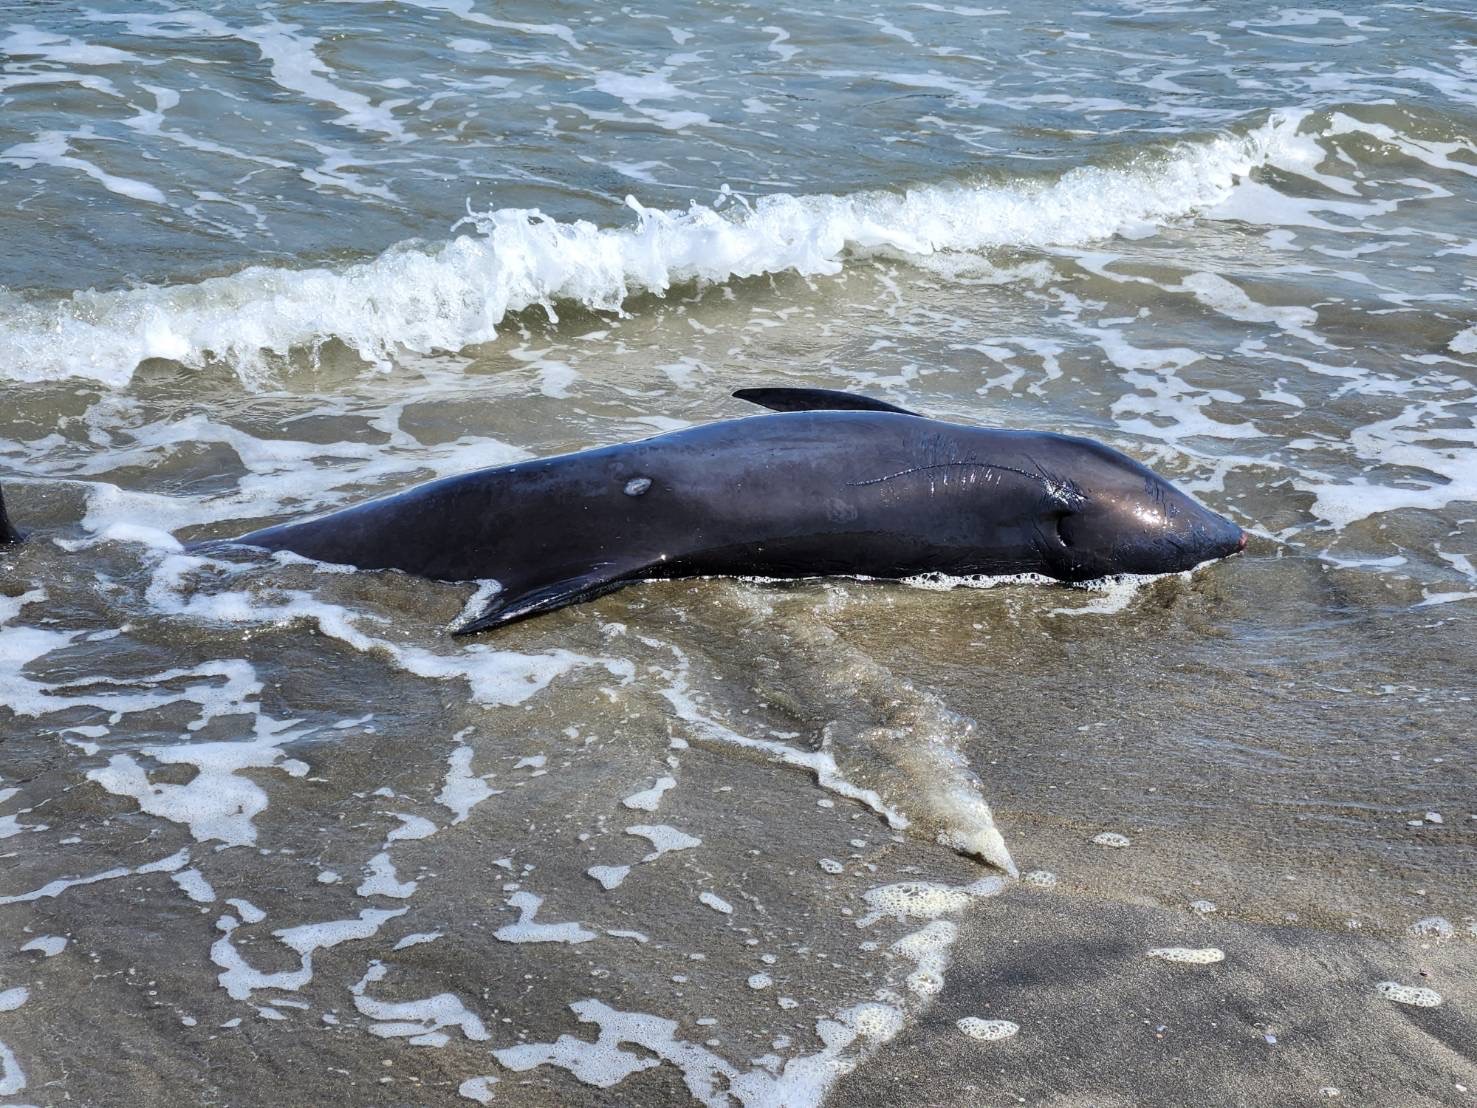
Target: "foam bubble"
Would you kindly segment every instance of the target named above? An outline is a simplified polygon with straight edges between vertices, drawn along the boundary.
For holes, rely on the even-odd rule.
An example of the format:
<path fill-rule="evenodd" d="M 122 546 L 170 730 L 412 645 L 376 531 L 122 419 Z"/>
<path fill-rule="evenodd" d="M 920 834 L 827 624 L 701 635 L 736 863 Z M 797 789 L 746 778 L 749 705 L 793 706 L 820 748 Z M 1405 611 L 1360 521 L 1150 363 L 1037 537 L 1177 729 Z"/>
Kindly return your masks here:
<path fill-rule="evenodd" d="M 464 1098 L 475 1101 L 480 1104 L 487 1105 L 493 1103 L 494 1095 L 491 1086 L 497 1083 L 499 1079 L 496 1075 L 482 1075 L 468 1078 L 461 1083 L 458 1088 L 458 1094 Z"/>
<path fill-rule="evenodd" d="M 623 882 L 630 871 L 631 866 L 593 866 L 586 870 L 587 875 L 600 883 L 602 887 L 608 891 L 617 887 Z"/>
<path fill-rule="evenodd" d="M 536 922 L 535 918 L 543 902 L 542 898 L 530 892 L 520 890 L 509 897 L 507 903 L 519 912 L 519 919 L 514 923 L 502 926 L 494 932 L 495 937 L 503 941 L 513 943 L 559 943 L 578 944 L 598 938 L 597 934 L 574 922 L 552 924 Z"/>
<path fill-rule="evenodd" d="M 913 962 L 916 968 L 907 976 L 905 983 L 911 992 L 922 998 L 931 998 L 942 991 L 951 948 L 959 934 L 957 925 L 948 920 L 935 920 L 926 926 L 899 939 L 891 947 L 891 952 Z"/>
<path fill-rule="evenodd" d="M 1174 963 L 1192 965 L 1206 965 L 1218 963 L 1225 959 L 1225 953 L 1219 948 L 1164 947 L 1151 949 L 1147 953 L 1148 957 Z"/>
<path fill-rule="evenodd" d="M 670 776 L 663 776 L 650 788 L 639 792 L 625 798 L 622 802 L 625 807 L 634 810 L 653 812 L 657 810 L 662 796 L 665 792 L 675 787 L 676 779 Z"/>
<path fill-rule="evenodd" d="M 1436 991 L 1425 987 L 1409 986 L 1392 981 L 1376 983 L 1375 990 L 1378 995 L 1397 1003 L 1419 1007 L 1439 1007 L 1443 1002 L 1443 997 Z"/>
<path fill-rule="evenodd" d="M 817 1053 L 789 1059 L 777 1073 L 765 1067 L 763 1058 L 755 1068 L 745 1072 L 707 1048 L 716 1044 L 697 1045 L 678 1038 L 676 1021 L 638 1012 L 622 1012 L 592 997 L 569 1005 L 582 1022 L 596 1024 L 600 1030 L 593 1043 L 572 1035 L 562 1035 L 552 1043 L 524 1043 L 492 1052 L 502 1066 L 520 1073 L 544 1064 L 564 1068 L 579 1081 L 597 1088 L 610 1088 L 639 1072 L 664 1063 L 677 1067 L 689 1094 L 708 1108 L 727 1108 L 733 1104 L 762 1105 L 820 1104 L 835 1081 L 855 1067 L 858 1059 L 899 1031 L 903 1015 L 893 1006 L 877 1002 L 863 1003 L 816 1023 L 816 1035 L 824 1046 Z M 641 1053 L 621 1048 L 627 1044 L 641 1048 Z"/>
<path fill-rule="evenodd" d="M 721 914 L 728 915 L 732 914 L 734 909 L 731 903 L 711 891 L 704 891 L 698 895 L 698 900 L 706 906 Z"/>
<path fill-rule="evenodd" d="M 250 902 L 240 898 L 227 898 L 226 903 L 236 910 L 242 921 L 249 924 L 259 922 L 265 918 L 266 913 Z"/>
<path fill-rule="evenodd" d="M 399 881 L 396 869 L 387 852 L 381 852 L 369 860 L 365 865 L 368 875 L 355 891 L 361 897 L 380 896 L 397 899 L 408 899 L 415 891 L 419 882 L 413 881 Z"/>
<path fill-rule="evenodd" d="M 972 1016 L 959 1019 L 955 1024 L 962 1033 L 976 1040 L 989 1042 L 999 1041 L 1013 1037 L 1019 1032 L 1019 1025 L 1011 1021 L 1000 1019 L 987 1019 Z"/>
<path fill-rule="evenodd" d="M 499 795 L 501 791 L 493 788 L 486 782 L 493 774 L 477 776 L 470 771 L 474 754 L 473 747 L 460 745 L 454 748 L 448 759 L 448 767 L 443 787 L 437 796 L 437 802 L 452 811 L 454 817 L 451 823 L 456 824 L 466 821 L 473 807 L 492 796 Z"/>
<path fill-rule="evenodd" d="M 885 1042 L 895 1037 L 904 1027 L 904 1013 L 893 1005 L 877 1002 L 867 1002 L 840 1013 L 840 1017 L 862 1035 L 871 1040 Z"/>
<path fill-rule="evenodd" d="M 23 1070 L 11 1049 L 4 1043 L 0 1041 L 0 1096 L 13 1096 L 26 1087 L 27 1081 Z M 13 987 L 0 992 L 0 1012 L 12 1011 L 24 1005 L 29 998 L 29 990 L 24 987 Z"/>
<path fill-rule="evenodd" d="M 211 903 L 217 898 L 213 888 L 198 869 L 192 868 L 173 874 L 170 879 L 193 901 L 199 903 Z"/>
<path fill-rule="evenodd" d="M 142 753 L 160 763 L 193 766 L 197 772 L 186 784 L 156 783 L 131 754 L 112 755 L 106 766 L 88 771 L 87 778 L 113 794 L 132 798 L 144 812 L 188 826 L 196 841 L 218 841 L 230 846 L 249 845 L 257 841 L 253 818 L 268 806 L 268 797 L 259 784 L 237 772 L 248 769 L 278 768 L 297 778 L 307 773 L 307 764 L 284 756 L 283 745 L 311 733 L 311 729 L 291 729 L 291 724 L 256 715 L 253 721 L 255 738 L 245 741 L 226 741 L 146 747 Z"/>
<path fill-rule="evenodd" d="M 68 938 L 61 936 L 48 935 L 38 937 L 24 944 L 20 949 L 24 951 L 37 951 L 45 958 L 51 958 L 62 952 L 68 944 Z"/>
<path fill-rule="evenodd" d="M 1043 870 L 1029 871 L 1024 877 L 1023 882 L 1039 888 L 1048 889 L 1056 888 L 1059 882 L 1056 874 Z"/>
<path fill-rule="evenodd" d="M 433 942 L 444 936 L 442 931 L 437 931 L 413 933 L 405 936 L 396 942 L 392 949 L 396 951 Z"/>
<path fill-rule="evenodd" d="M 942 915 L 962 910 L 969 903 L 970 895 L 962 889 L 925 882 L 904 882 L 870 890 L 862 896 L 875 912 L 892 916 L 899 919 L 912 918 L 932 919 Z"/>
<path fill-rule="evenodd" d="M 491 1037 L 481 1019 L 467 1009 L 459 997 L 448 992 L 417 1000 L 390 1002 L 376 1000 L 366 995 L 367 985 L 384 978 L 387 969 L 379 962 L 373 961 L 362 979 L 351 988 L 356 1009 L 375 1022 L 369 1026 L 370 1033 L 382 1038 L 405 1038 L 411 1045 L 439 1047 L 446 1045 L 451 1038 L 442 1028 L 455 1027 L 470 1041 L 487 1041 Z"/>
<path fill-rule="evenodd" d="M 857 923 L 857 927 L 866 927 L 885 916 L 901 921 L 912 919 L 932 920 L 961 911 L 975 898 L 994 896 L 1004 887 L 1004 881 L 997 877 L 987 877 L 967 886 L 950 886 L 924 881 L 905 881 L 868 890 L 862 897 L 872 911 Z"/>
<path fill-rule="evenodd" d="M 1455 929 L 1450 921 L 1440 916 L 1431 916 L 1419 920 L 1412 924 L 1409 930 L 1413 936 L 1425 938 L 1434 938 L 1442 940 L 1452 938 L 1455 934 Z"/>
<path fill-rule="evenodd" d="M 1131 839 L 1121 834 L 1113 832 L 1104 832 L 1095 836 L 1090 842 L 1094 845 L 1117 849 L 1122 849 L 1131 846 Z"/>
<path fill-rule="evenodd" d="M 858 758 L 882 759 L 892 771 L 882 786 L 892 791 L 900 786 L 919 817 L 918 830 L 944 845 L 976 857 L 1015 876 L 1018 872 L 961 748 L 969 727 L 960 727 L 958 718 L 928 697 L 918 697 L 895 725 L 869 728 L 846 744 L 844 757 L 854 748 Z M 661 694 L 705 739 L 770 753 L 784 763 L 812 771 L 820 787 L 868 806 L 898 831 L 914 826 L 913 819 L 896 805 L 886 801 L 877 789 L 860 787 L 844 776 L 836 754 L 843 746 L 829 735 L 821 750 L 801 751 L 776 740 L 745 737 L 701 709 L 689 687 L 687 658 L 679 648 L 667 644 L 678 660 L 678 668 Z M 825 645 L 835 647 L 830 654 L 847 660 L 844 678 L 853 688 L 859 680 L 894 689 L 892 676 L 829 637 Z M 926 726 L 935 732 L 926 743 L 917 742 L 917 726 Z M 817 804 L 830 808 L 831 802 L 823 797 Z M 897 710 L 896 697 L 890 697 L 891 710 Z"/>
<path fill-rule="evenodd" d="M 665 853 L 695 848 L 703 841 L 668 825 L 636 825 L 625 828 L 626 834 L 647 838 L 653 846 L 653 852 L 643 857 L 642 862 L 652 862 Z"/>
<path fill-rule="evenodd" d="M 418 815 L 402 813 L 391 813 L 401 822 L 399 827 L 392 829 L 386 837 L 386 844 L 397 841 L 424 839 L 436 833 L 437 827 L 433 822 Z"/>

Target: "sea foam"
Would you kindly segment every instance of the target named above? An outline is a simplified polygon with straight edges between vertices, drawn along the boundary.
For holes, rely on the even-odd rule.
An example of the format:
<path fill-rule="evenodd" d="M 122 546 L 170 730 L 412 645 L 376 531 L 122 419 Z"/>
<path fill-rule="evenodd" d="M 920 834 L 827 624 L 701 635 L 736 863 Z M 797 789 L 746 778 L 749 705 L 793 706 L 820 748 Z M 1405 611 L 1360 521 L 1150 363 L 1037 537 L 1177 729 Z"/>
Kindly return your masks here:
<path fill-rule="evenodd" d="M 507 314 L 542 305 L 552 316 L 561 302 L 617 312 L 630 297 L 693 282 L 712 282 L 789 271 L 805 275 L 834 275 L 848 258 L 880 253 L 911 258 L 994 248 L 1080 244 L 1118 234 L 1139 234 L 1224 201 L 1243 176 L 1272 161 L 1306 162 L 1313 145 L 1297 133 L 1306 113 L 1284 111 L 1251 131 L 1144 151 L 1120 165 L 1077 167 L 1054 179 L 923 186 L 904 191 L 798 196 L 782 193 L 745 201 L 664 211 L 628 199 L 635 224 L 619 227 L 559 221 L 533 209 L 502 209 L 470 214 L 452 229 L 461 233 L 441 244 L 398 244 L 374 259 L 336 269 L 257 267 L 191 284 L 77 293 L 60 302 L 36 303 L 0 291 L 0 345 L 11 353 L 0 373 L 20 382 L 82 377 L 121 387 L 145 359 L 166 358 L 196 367 L 214 359 L 230 363 L 248 384 L 263 377 L 275 359 L 337 339 L 370 363 L 382 364 L 397 351 L 457 350 L 491 340 Z"/>

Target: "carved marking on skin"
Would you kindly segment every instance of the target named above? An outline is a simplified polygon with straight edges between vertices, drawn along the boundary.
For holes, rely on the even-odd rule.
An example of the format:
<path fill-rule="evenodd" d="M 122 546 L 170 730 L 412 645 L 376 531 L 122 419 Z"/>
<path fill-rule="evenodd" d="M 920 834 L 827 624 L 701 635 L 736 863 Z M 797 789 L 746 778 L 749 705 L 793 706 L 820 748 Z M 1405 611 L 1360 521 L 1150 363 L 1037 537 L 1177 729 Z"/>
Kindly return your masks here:
<path fill-rule="evenodd" d="M 1082 502 L 1086 499 L 1071 481 L 1057 481 L 1040 472 L 1035 473 L 1000 464 L 973 462 L 947 462 L 913 467 L 874 479 L 849 483 L 853 488 L 878 484 L 908 475 L 939 469 L 958 468 L 976 468 L 1013 473 L 1042 484 L 1050 496 L 1056 501 L 1074 505 Z"/>

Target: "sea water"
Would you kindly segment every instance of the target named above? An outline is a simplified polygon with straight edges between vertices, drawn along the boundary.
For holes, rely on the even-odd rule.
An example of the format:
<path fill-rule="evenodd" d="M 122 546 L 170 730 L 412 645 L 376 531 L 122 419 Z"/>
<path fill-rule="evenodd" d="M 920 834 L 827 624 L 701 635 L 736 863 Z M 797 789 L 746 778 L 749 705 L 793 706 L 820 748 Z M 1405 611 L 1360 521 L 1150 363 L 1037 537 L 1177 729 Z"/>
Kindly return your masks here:
<path fill-rule="evenodd" d="M 0 488 L 30 541 L 0 554 L 0 1095 L 27 1101 L 182 1103 L 223 1088 L 234 1102 L 586 1103 L 616 1086 L 629 1103 L 814 1104 L 925 1023 L 953 974 L 991 944 L 1042 942 L 1006 922 L 1017 865 L 1068 914 L 1128 901 L 1214 919 L 1397 935 L 1439 912 L 1455 943 L 1472 939 L 1477 518 L 1477 19 L 1460 4 L 1358 3 L 1310 9 L 1251 3 L 578 5 L 441 0 L 96 3 L 0 8 Z M 188 554 L 181 543 L 336 508 L 434 477 L 745 415 L 731 390 L 756 384 L 852 388 L 946 420 L 1090 435 L 1149 463 L 1253 535 L 1247 554 L 1185 575 L 1072 590 L 1039 582 L 672 582 L 640 586 L 486 636 L 446 634 L 480 590 L 244 554 Z M 1116 955 L 1171 987 L 1236 969 L 1235 944 L 1169 929 Z M 937 1034 L 996 1068 L 1039 1030 L 971 992 Z M 1361 997 L 1434 1005 L 1392 964 L 1348 985 Z"/>

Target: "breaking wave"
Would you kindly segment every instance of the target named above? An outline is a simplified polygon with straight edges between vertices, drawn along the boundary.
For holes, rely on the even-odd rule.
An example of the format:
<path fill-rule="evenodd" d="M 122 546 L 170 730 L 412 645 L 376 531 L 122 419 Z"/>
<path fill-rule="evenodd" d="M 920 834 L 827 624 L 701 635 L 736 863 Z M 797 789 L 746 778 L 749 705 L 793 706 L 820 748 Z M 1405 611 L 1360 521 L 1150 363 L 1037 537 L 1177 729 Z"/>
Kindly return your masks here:
<path fill-rule="evenodd" d="M 0 291 L 0 347 L 10 351 L 0 375 L 19 382 L 85 377 L 113 386 L 125 385 L 143 360 L 162 357 L 196 367 L 214 359 L 228 363 L 248 382 L 263 375 L 273 359 L 337 339 L 369 362 L 381 362 L 397 351 L 457 350 L 493 339 L 507 314 L 541 305 L 552 314 L 561 302 L 615 312 L 633 295 L 662 292 L 676 285 L 792 271 L 804 275 L 836 274 L 847 258 L 884 252 L 909 258 L 994 248 L 1074 245 L 1121 234 L 1140 234 L 1223 201 L 1240 178 L 1280 158 L 1305 159 L 1313 140 L 1298 133 L 1307 112 L 1281 112 L 1251 131 L 1145 151 L 1119 167 L 1078 167 L 1052 180 L 920 187 L 902 192 L 863 192 L 844 196 L 772 194 L 753 203 L 668 211 L 646 208 L 631 198 L 635 225 L 605 229 L 586 221 L 560 222 L 532 209 L 502 209 L 470 215 L 453 230 L 470 229 L 439 245 L 398 245 L 371 260 L 337 269 L 253 267 L 232 275 L 177 286 L 79 292 L 60 302 L 37 304 Z"/>

